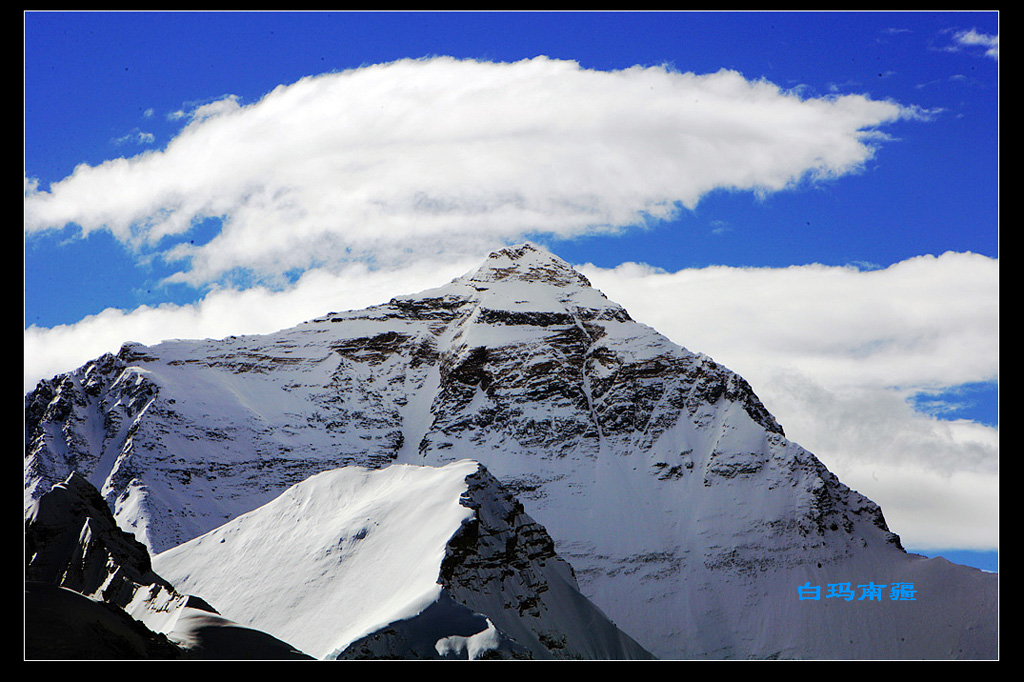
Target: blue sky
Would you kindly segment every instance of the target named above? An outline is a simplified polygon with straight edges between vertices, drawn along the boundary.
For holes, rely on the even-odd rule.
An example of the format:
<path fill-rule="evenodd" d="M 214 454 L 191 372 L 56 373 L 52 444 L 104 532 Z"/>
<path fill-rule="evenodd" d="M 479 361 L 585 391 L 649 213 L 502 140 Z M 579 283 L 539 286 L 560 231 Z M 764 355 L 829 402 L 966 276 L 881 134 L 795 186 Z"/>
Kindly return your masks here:
<path fill-rule="evenodd" d="M 25 14 L 25 385 L 77 366 L 124 341 L 271 331 L 330 310 L 356 307 L 444 282 L 502 243 L 531 239 L 583 269 L 607 295 L 684 346 L 707 353 L 746 376 L 793 438 L 816 453 L 845 481 L 879 502 L 906 545 L 924 551 L 957 549 L 996 556 L 998 468 L 998 14 L 993 12 L 655 13 L 102 13 L 30 12 Z M 950 499 L 945 510 L 923 500 Z"/>

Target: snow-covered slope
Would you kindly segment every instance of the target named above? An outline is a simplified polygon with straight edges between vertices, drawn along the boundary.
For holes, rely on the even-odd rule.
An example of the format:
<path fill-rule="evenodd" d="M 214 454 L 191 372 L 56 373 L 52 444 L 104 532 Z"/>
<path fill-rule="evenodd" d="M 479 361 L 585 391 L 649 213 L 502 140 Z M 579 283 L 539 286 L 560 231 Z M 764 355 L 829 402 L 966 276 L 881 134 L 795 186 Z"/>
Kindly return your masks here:
<path fill-rule="evenodd" d="M 351 466 L 320 473 L 291 488 L 271 502 L 204 535 L 154 557 L 155 568 L 181 589 L 205 595 L 229 618 L 284 639 L 319 658 L 379 656 L 429 657 L 645 658 L 650 656 L 616 628 L 578 592 L 570 567 L 556 555 L 550 538 L 477 462 L 463 461 L 440 467 L 397 465 L 374 470 Z"/>
<path fill-rule="evenodd" d="M 661 657 L 992 657 L 996 650 L 996 576 L 906 555 L 876 504 L 840 483 L 812 454 L 790 441 L 741 376 L 637 323 L 563 261 L 529 244 L 493 252 L 479 269 L 438 288 L 363 310 L 331 314 L 274 334 L 199 341 L 173 341 L 149 347 L 133 344 L 41 385 L 26 397 L 26 501 L 77 469 L 101 489 L 117 518 L 156 554 L 177 546 L 271 501 L 289 487 L 319 472 L 350 465 L 377 468 L 396 463 L 437 466 L 467 458 L 481 462 L 555 539 L 558 553 L 573 565 L 583 593 L 646 648 Z M 920 587 L 915 602 L 797 601 L 799 584 L 838 584 L 851 580 L 881 584 L 912 580 Z"/>

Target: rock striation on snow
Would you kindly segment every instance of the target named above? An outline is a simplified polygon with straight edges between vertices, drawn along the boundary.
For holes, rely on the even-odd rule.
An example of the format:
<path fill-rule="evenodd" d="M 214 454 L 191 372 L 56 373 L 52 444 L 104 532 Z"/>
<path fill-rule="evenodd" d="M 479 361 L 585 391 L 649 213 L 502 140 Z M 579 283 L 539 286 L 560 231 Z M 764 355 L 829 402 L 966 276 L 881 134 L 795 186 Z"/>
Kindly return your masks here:
<path fill-rule="evenodd" d="M 333 313 L 273 334 L 198 341 L 175 340 L 148 347 L 131 343 L 72 372 L 42 382 L 26 398 L 25 505 L 76 470 L 99 488 L 117 520 L 155 554 L 175 548 L 272 501 L 289 488 L 321 472 L 353 466 L 380 470 L 395 464 L 441 466 L 464 459 L 479 461 L 552 537 L 558 554 L 573 565 L 582 593 L 647 650 L 662 658 L 991 658 L 997 655 L 997 576 L 906 553 L 875 503 L 842 484 L 814 455 L 790 441 L 745 380 L 705 355 L 691 352 L 636 321 L 565 262 L 538 247 L 526 243 L 493 252 L 479 268 L 443 286 L 359 311 Z M 798 586 L 807 585 L 915 584 L 916 600 L 799 600 Z"/>

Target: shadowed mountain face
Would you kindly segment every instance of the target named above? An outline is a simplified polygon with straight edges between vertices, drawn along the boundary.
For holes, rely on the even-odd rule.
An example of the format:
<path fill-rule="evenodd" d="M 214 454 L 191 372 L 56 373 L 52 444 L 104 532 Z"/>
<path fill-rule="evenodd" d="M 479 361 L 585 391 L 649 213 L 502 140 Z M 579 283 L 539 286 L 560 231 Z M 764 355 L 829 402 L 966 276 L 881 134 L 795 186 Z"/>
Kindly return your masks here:
<path fill-rule="evenodd" d="M 26 397 L 26 504 L 76 470 L 97 485 L 119 524 L 155 553 L 171 549 L 271 501 L 289 487 L 321 472 L 350 465 L 379 469 L 397 463 L 437 466 L 463 459 L 478 460 L 551 536 L 556 552 L 573 566 L 582 592 L 643 647 L 661 657 L 987 658 L 996 656 L 996 576 L 904 553 L 876 504 L 842 484 L 810 453 L 788 439 L 745 380 L 703 355 L 684 349 L 632 318 L 563 261 L 529 244 L 496 251 L 476 270 L 446 285 L 360 311 L 333 313 L 275 334 L 200 341 L 172 341 L 149 347 L 132 344 L 40 385 Z M 915 584 L 916 600 L 799 600 L 799 585 Z"/>
<path fill-rule="evenodd" d="M 242 627 L 222 617 L 204 599 L 179 593 L 153 570 L 146 547 L 118 528 L 100 493 L 79 474 L 75 473 L 30 504 L 25 521 L 25 657 L 30 660 L 163 659 L 306 659 L 310 657 L 268 634 Z"/>

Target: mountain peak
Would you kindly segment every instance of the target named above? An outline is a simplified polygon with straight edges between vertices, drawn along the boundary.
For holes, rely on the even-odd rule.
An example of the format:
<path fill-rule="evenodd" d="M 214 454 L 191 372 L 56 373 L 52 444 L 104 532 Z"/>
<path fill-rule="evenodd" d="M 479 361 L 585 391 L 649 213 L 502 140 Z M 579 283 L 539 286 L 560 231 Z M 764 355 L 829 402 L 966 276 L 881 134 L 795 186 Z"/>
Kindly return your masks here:
<path fill-rule="evenodd" d="M 591 287 L 587 278 L 575 270 L 565 261 L 542 248 L 530 243 L 523 243 L 493 251 L 478 269 L 460 279 L 466 283 L 489 283 L 509 281 L 540 282 L 561 286 L 574 286 Z"/>
<path fill-rule="evenodd" d="M 276 552 L 290 566 L 296 528 L 321 528 L 307 573 L 286 571 L 267 577 L 296 583 L 264 586 L 242 601 L 284 620 L 301 587 L 311 601 L 344 615 L 318 655 L 374 627 L 354 610 L 353 602 L 370 614 L 393 597 L 387 585 L 413 585 L 398 573 L 394 547 L 424 560 L 417 594 L 436 595 L 439 575 L 481 599 L 474 612 L 514 611 L 512 620 L 529 619 L 554 602 L 573 608 L 585 596 L 647 651 L 662 658 L 990 658 L 998 651 L 998 576 L 906 554 L 886 525 L 879 505 L 841 483 L 814 455 L 790 440 L 744 379 L 702 354 L 692 353 L 630 317 L 565 262 L 531 243 L 496 250 L 472 271 L 447 284 L 366 309 L 334 314 L 269 335 L 124 347 L 115 359 L 102 358 L 39 386 L 25 401 L 25 499 L 35 499 L 76 468 L 105 491 L 116 521 L 160 555 L 206 535 L 204 569 L 221 568 L 225 594 L 234 595 L 239 575 L 276 562 L 237 554 L 234 572 L 220 558 L 235 537 Z M 250 522 L 239 519 L 320 473 L 337 469 L 401 472 L 394 465 L 429 467 L 416 471 L 448 490 L 427 486 L 393 501 L 394 536 L 369 523 L 378 497 L 346 510 L 336 504 L 355 500 L 343 491 L 314 507 L 298 504 L 263 532 L 228 534 Z M 836 582 L 913 584 L 922 598 L 842 607 L 834 599 L 797 605 L 798 586 Z M 448 542 L 474 510 L 454 501 L 467 491 L 466 471 L 431 471 L 461 460 L 478 461 L 518 502 L 487 507 L 497 496 L 484 497 L 477 525 Z M 577 578 L 579 590 L 556 594 L 517 569 L 523 556 L 550 569 L 548 537 Z M 407 634 L 437 614 L 432 610 L 412 619 L 382 613 L 372 623 L 399 623 Z M 491 629 L 452 633 L 444 647 L 467 646 L 494 635 Z M 481 518 L 503 519 L 516 533 L 494 535 Z M 546 628 L 535 636 L 548 651 L 566 646 Z M 197 584 L 189 588 L 223 609 L 218 593 Z M 415 552 L 406 539 L 423 540 L 426 526 L 437 541 Z M 325 629 L 319 617 L 302 617 L 296 627 Z M 389 474 L 372 475 L 387 500 Z M 346 514 L 341 526 L 325 525 L 328 512 Z M 518 505 L 546 533 L 518 518 Z M 459 521 L 443 526 L 437 508 Z M 494 629 L 508 635 L 515 627 L 493 622 Z M 350 549 L 367 560 L 354 565 Z"/>

